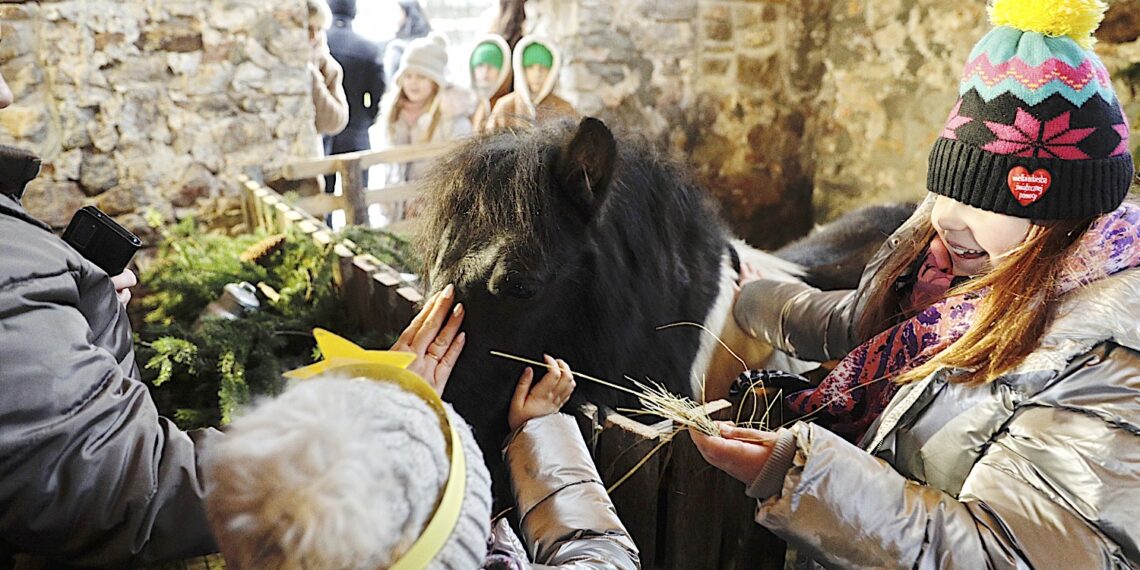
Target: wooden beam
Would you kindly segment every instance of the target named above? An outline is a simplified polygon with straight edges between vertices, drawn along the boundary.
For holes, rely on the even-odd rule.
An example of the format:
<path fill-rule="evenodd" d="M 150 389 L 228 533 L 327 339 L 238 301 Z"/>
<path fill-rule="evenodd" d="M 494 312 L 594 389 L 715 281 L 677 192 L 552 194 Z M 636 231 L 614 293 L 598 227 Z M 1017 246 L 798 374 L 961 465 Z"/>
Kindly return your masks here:
<path fill-rule="evenodd" d="M 348 161 L 357 161 L 363 169 L 380 164 L 411 162 L 439 157 L 456 147 L 457 143 L 450 141 L 415 145 L 404 145 L 376 151 L 362 151 L 294 162 L 284 165 L 281 171 L 282 177 L 292 180 L 310 178 L 332 174 L 340 170 L 342 164 Z"/>

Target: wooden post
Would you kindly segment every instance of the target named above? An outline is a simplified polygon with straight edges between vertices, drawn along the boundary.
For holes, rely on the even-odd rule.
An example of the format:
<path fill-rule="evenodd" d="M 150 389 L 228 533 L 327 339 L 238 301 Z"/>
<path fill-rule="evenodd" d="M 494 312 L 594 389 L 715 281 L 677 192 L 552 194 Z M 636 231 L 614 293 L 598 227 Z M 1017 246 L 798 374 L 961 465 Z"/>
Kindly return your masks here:
<path fill-rule="evenodd" d="M 660 510 L 660 489 L 669 450 L 667 444 L 648 457 L 661 442 L 660 433 L 650 427 L 611 412 L 606 418 L 604 429 L 598 440 L 595 461 L 604 484 L 610 488 L 641 462 L 641 467 L 610 493 L 618 515 L 638 547 L 643 568 L 658 568 L 659 525 L 663 523 Z"/>
<path fill-rule="evenodd" d="M 342 190 L 349 206 L 346 212 L 347 223 L 351 225 L 368 225 L 367 203 L 365 199 L 365 191 L 363 179 L 363 167 L 359 158 L 339 160 L 337 168 L 342 180 Z"/>

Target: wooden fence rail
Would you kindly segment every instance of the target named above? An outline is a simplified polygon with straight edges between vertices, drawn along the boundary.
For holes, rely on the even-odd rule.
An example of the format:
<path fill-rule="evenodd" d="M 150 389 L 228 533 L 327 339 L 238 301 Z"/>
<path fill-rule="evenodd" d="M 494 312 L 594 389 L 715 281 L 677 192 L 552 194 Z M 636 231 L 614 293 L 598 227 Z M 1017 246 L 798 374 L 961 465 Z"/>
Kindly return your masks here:
<path fill-rule="evenodd" d="M 318 208 L 306 208 L 312 213 L 322 215 L 332 210 L 344 208 L 348 224 L 366 224 L 368 205 L 385 202 L 405 202 L 419 195 L 419 184 L 411 183 L 375 189 L 365 188 L 362 175 L 367 168 L 381 164 L 394 164 L 438 158 L 457 146 L 453 141 L 424 144 L 399 146 L 377 151 L 361 151 L 293 162 L 285 165 L 280 173 L 285 179 L 295 180 L 318 177 L 337 173 L 341 176 L 343 196 L 340 200 L 324 198 L 312 202 L 323 204 Z"/>
<path fill-rule="evenodd" d="M 381 334 L 398 334 L 414 316 L 424 298 L 417 284 L 405 278 L 399 271 L 369 254 L 361 254 L 353 242 L 339 238 L 323 221 L 308 213 L 285 202 L 279 194 L 244 176 L 240 180 L 244 194 L 243 209 L 248 227 L 275 233 L 295 228 L 321 246 L 332 246 L 338 260 L 333 272 L 337 288 L 344 304 L 352 309 L 349 315 L 359 325 Z"/>
<path fill-rule="evenodd" d="M 632 472 L 611 494 L 615 507 L 639 547 L 644 569 L 673 569 L 778 570 L 783 567 L 784 543 L 753 522 L 756 501 L 746 498 L 743 484 L 705 463 L 686 432 L 670 438 L 671 425 L 646 425 L 614 412 L 587 405 L 576 413 L 604 483 L 610 487 Z M 413 318 L 424 298 L 420 290 L 396 270 L 372 256 L 359 254 L 354 243 L 340 239 L 318 218 L 286 203 L 277 193 L 243 177 L 244 209 L 249 227 L 280 233 L 293 226 L 319 244 L 332 245 L 339 259 L 334 276 L 342 299 L 359 325 L 373 331 L 396 334 Z M 739 419 L 738 410 L 756 408 L 736 400 L 711 402 L 705 407 L 715 419 Z"/>

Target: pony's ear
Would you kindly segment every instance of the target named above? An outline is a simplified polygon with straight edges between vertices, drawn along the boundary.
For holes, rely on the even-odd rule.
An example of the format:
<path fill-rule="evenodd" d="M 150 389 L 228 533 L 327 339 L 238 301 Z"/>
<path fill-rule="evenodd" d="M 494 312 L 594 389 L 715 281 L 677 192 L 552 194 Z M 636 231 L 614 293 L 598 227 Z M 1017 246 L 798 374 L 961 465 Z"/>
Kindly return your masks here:
<path fill-rule="evenodd" d="M 562 189 L 587 217 L 591 217 L 603 200 L 605 191 L 613 175 L 617 151 L 614 136 L 602 121 L 591 117 L 585 117 L 580 123 L 573 137 L 561 150 L 554 171 L 558 183 Z"/>

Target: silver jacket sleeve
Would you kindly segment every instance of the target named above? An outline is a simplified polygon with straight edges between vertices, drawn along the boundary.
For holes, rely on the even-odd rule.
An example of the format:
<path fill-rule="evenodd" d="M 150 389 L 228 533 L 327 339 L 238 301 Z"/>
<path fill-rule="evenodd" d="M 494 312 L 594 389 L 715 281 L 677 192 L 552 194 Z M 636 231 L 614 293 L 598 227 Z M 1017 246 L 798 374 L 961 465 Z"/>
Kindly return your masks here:
<path fill-rule="evenodd" d="M 761 503 L 756 520 L 793 544 L 795 548 L 829 568 L 1131 568 L 1119 546 L 1058 503 L 1064 498 L 1047 496 L 1028 483 L 1041 470 L 1067 470 L 1091 467 L 1088 461 L 1067 452 L 1047 458 L 1042 443 L 1082 441 L 1099 420 L 1076 414 L 1051 419 L 1030 413 L 1017 415 L 1009 427 L 1009 436 L 992 445 L 969 475 L 959 500 L 938 489 L 909 480 L 882 461 L 819 426 L 803 423 L 796 424 L 797 456 L 779 495 Z M 1135 468 L 1140 452 L 1140 438 L 1120 430 L 1116 440 L 1108 444 Z M 1116 469 L 1115 484 L 1136 489 L 1127 469 Z M 1108 491 L 1101 481 L 1092 490 Z"/>
<path fill-rule="evenodd" d="M 854 301 L 856 294 L 855 290 L 823 291 L 802 283 L 759 280 L 744 286 L 734 307 L 734 316 L 737 322 L 748 334 L 800 359 L 814 361 L 827 361 L 841 358 L 854 347 L 852 328 Z"/>
<path fill-rule="evenodd" d="M 620 520 L 595 468 L 576 424 L 569 415 L 555 414 L 530 420 L 514 433 L 505 447 L 504 454 L 520 519 L 520 527 L 529 557 L 538 567 L 626 570 L 640 568 L 636 546 Z"/>

